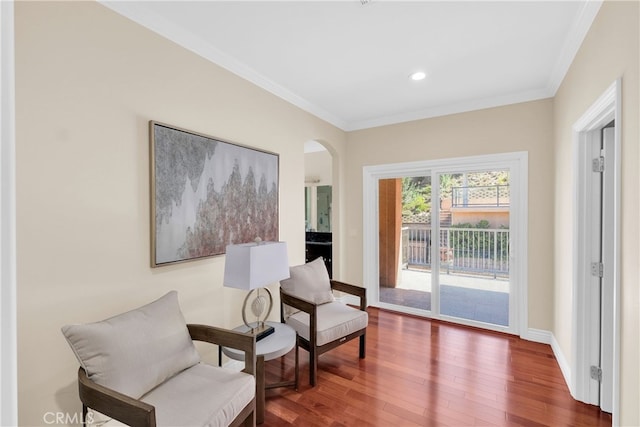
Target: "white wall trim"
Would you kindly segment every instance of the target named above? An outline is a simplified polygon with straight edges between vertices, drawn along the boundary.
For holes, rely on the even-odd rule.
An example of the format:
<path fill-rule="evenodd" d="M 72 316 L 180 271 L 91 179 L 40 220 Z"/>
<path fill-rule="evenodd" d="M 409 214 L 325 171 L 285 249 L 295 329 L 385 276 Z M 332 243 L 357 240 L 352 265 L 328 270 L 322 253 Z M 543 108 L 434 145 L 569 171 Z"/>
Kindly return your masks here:
<path fill-rule="evenodd" d="M 574 374 L 569 383 L 571 394 L 578 400 L 593 404 L 591 397 L 594 385 L 588 377 L 589 359 L 593 345 L 593 326 L 587 309 L 593 302 L 584 285 L 588 280 L 590 254 L 586 252 L 585 236 L 589 230 L 588 206 L 591 202 L 590 192 L 581 183 L 586 182 L 588 163 L 587 143 L 592 133 L 608 124 L 611 120 L 615 120 L 615 136 L 614 140 L 615 163 L 613 208 L 614 250 L 613 280 L 614 284 L 613 333 L 613 425 L 618 425 L 620 375 L 619 371 L 620 353 L 620 260 L 621 177 L 620 173 L 621 151 L 621 79 L 614 81 L 573 126 L 574 179 L 573 240 L 573 278 L 572 289 L 573 293 L 572 346 L 572 366 Z"/>
<path fill-rule="evenodd" d="M 505 95 L 493 96 L 406 113 L 370 119 L 348 122 L 319 106 L 303 98 L 281 85 L 267 78 L 250 67 L 216 48 L 188 29 L 177 25 L 154 13 L 142 3 L 122 1 L 98 0 L 101 4 L 195 53 L 302 109 L 324 120 L 345 131 L 353 131 L 392 124 L 424 119 L 542 99 L 554 96 L 577 52 L 601 5 L 603 0 L 591 0 L 587 2 L 571 27 L 563 46 L 558 60 L 549 76 L 546 86 L 528 91 Z"/>
<path fill-rule="evenodd" d="M 551 331 L 542 330 L 533 328 L 528 328 L 522 335 L 521 333 L 521 338 L 529 341 L 541 343 L 546 344 L 551 344 L 553 339 Z"/>
<path fill-rule="evenodd" d="M 170 40 L 219 66 L 298 107 L 326 121 L 343 130 L 347 130 L 347 123 L 329 112 L 303 98 L 281 85 L 267 78 L 242 62 L 215 47 L 210 43 L 188 29 L 174 23 L 155 13 L 142 2 L 98 0 L 102 5 L 148 29 Z"/>
<path fill-rule="evenodd" d="M 551 342 L 550 344 L 552 349 L 560 368 L 566 383 L 572 396 L 575 397 L 571 391 L 572 378 L 571 367 L 558 342 L 553 334 L 550 334 L 551 338 Z"/>
<path fill-rule="evenodd" d="M 570 389 L 571 379 L 571 367 L 556 338 L 550 331 L 529 328 L 526 333 L 522 338 L 531 341 L 550 345 L 566 384 Z"/>
<path fill-rule="evenodd" d="M 461 113 L 480 110 L 525 102 L 530 102 L 552 97 L 555 94 L 548 88 L 527 91 L 498 96 L 493 96 L 452 104 L 441 105 L 416 111 L 377 118 L 357 121 L 346 124 L 343 130 L 348 131 L 353 131 L 394 124 L 445 116 Z"/>
<path fill-rule="evenodd" d="M 551 74 L 549 82 L 549 94 L 554 97 L 576 55 L 602 4 L 602 0 L 591 0 L 584 3 L 581 12 L 577 17 L 562 48 L 561 54 Z"/>
<path fill-rule="evenodd" d="M 512 234 L 512 243 L 515 242 L 516 254 L 520 255 L 521 259 L 511 260 L 510 263 L 515 263 L 516 268 L 514 270 L 513 275 L 518 284 L 518 292 L 516 300 L 511 299 L 510 306 L 514 301 L 518 308 L 513 320 L 518 323 L 516 327 L 520 334 L 529 330 L 528 299 L 528 203 L 529 198 L 528 191 L 528 179 L 529 175 L 528 170 L 528 152 L 520 152 L 514 162 L 517 162 L 517 169 L 511 173 L 511 182 L 516 184 L 518 187 L 516 192 L 511 192 L 512 200 L 514 204 L 518 204 L 518 212 L 519 218 L 517 218 L 516 227 L 512 227 L 512 232 L 517 234 Z"/>
<path fill-rule="evenodd" d="M 0 297 L 0 315 L 1 321 L 0 338 L 0 426 L 13 426 L 18 424 L 17 379 L 17 334 L 16 311 L 16 252 L 15 145 L 15 85 L 14 26 L 14 5 L 13 0 L 0 1 L 0 137 L 1 141 L 0 156 L 0 182 L 2 183 L 0 197 L 0 276 L 1 280 Z"/>

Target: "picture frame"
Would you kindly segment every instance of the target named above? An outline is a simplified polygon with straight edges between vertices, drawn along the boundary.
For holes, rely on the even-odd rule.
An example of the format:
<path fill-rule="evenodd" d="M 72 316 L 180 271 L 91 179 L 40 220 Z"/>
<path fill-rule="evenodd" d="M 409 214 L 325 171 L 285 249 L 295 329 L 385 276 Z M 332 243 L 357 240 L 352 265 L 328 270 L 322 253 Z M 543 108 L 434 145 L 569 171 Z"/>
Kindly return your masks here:
<path fill-rule="evenodd" d="M 227 245 L 251 242 L 258 238 L 264 241 L 277 241 L 279 233 L 279 154 L 249 147 L 155 121 L 150 121 L 150 184 L 151 264 L 152 268 L 201 259 L 224 254 Z"/>

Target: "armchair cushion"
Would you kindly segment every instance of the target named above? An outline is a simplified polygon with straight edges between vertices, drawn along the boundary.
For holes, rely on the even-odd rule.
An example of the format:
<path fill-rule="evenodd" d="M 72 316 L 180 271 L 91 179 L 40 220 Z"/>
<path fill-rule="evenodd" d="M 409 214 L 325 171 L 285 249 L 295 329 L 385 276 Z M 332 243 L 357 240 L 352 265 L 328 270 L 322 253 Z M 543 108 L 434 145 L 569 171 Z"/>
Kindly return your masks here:
<path fill-rule="evenodd" d="M 338 301 L 334 301 L 329 303 L 323 304 L 317 307 L 317 324 L 316 345 L 321 346 L 335 340 L 367 327 L 368 323 L 368 315 L 366 311 L 359 310 L 344 304 Z M 309 333 L 310 325 L 309 314 L 301 311 L 300 311 L 288 317 L 287 324 L 294 328 L 299 335 L 306 340 L 310 340 Z"/>
<path fill-rule="evenodd" d="M 290 268 L 290 278 L 280 282 L 280 286 L 285 293 L 309 302 L 316 304 L 323 304 L 335 300 L 331 288 L 330 279 L 325 265 L 323 259 L 320 257 L 312 261 L 302 265 L 295 266 Z M 289 316 L 297 311 L 285 305 L 285 315 Z"/>
<path fill-rule="evenodd" d="M 197 426 L 228 426 L 247 404 L 251 402 L 255 395 L 256 388 L 255 378 L 251 375 L 211 366 L 200 362 L 168 380 L 142 397 L 142 401 L 155 406 L 158 426 L 186 427 Z"/>
<path fill-rule="evenodd" d="M 98 322 L 81 325 L 68 325 L 63 327 L 62 331 L 78 360 L 92 381 L 137 399 L 176 374 L 199 363 L 200 359 L 189 333 L 183 316 L 178 304 L 177 292 L 171 291 L 159 299 L 137 309 Z"/>

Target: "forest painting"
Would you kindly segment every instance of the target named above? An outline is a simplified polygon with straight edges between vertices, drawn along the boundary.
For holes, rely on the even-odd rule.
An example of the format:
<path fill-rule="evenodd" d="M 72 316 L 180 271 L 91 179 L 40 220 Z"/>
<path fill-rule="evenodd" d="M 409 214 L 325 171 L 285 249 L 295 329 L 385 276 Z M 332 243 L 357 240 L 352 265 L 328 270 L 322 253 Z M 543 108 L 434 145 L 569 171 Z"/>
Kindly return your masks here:
<path fill-rule="evenodd" d="M 279 158 L 276 154 L 249 148 L 152 121 L 150 121 L 151 160 L 151 266 L 155 267 L 223 254 L 227 245 L 251 242 L 258 237 L 265 241 L 278 241 L 278 176 Z"/>

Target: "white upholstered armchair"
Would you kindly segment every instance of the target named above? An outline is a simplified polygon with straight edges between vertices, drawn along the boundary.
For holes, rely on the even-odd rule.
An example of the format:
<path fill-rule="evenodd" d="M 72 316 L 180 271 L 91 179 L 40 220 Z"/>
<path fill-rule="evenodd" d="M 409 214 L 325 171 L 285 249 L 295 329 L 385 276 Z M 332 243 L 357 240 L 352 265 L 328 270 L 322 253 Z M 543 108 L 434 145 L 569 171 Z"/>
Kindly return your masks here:
<path fill-rule="evenodd" d="M 107 425 L 121 425 L 113 420 L 132 426 L 255 426 L 255 337 L 223 329 L 201 325 L 187 325 L 180 310 L 176 292 L 172 291 L 154 302 L 100 322 L 63 326 L 62 331 L 81 365 L 78 373 L 79 393 L 83 408 L 83 421 L 99 421 L 95 418 L 106 416 Z M 243 372 L 235 372 L 202 363 L 192 340 L 199 340 L 245 351 L 245 368 Z M 91 409 L 91 415 L 86 414 Z"/>
<path fill-rule="evenodd" d="M 317 379 L 318 356 L 355 338 L 359 338 L 359 358 L 365 358 L 366 348 L 366 330 L 368 323 L 366 296 L 366 289 L 330 279 L 322 257 L 311 262 L 290 268 L 290 278 L 280 282 L 280 291 L 282 307 L 281 313 L 282 321 L 295 329 L 298 335 L 297 345 L 309 351 L 310 385 L 315 386 Z M 334 290 L 357 296 L 360 301 L 359 308 L 355 308 L 335 299 L 333 294 Z"/>

